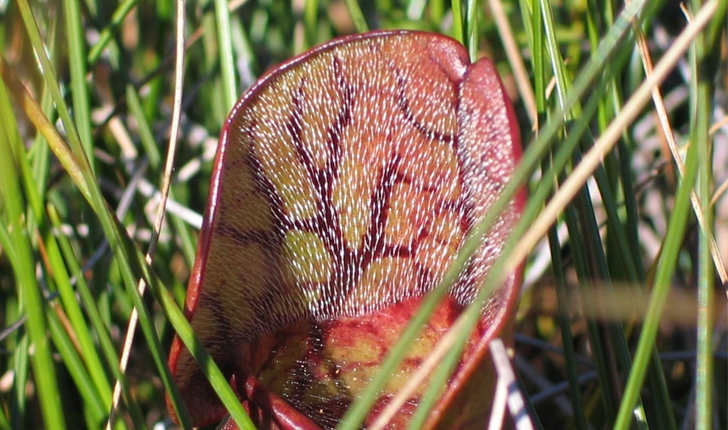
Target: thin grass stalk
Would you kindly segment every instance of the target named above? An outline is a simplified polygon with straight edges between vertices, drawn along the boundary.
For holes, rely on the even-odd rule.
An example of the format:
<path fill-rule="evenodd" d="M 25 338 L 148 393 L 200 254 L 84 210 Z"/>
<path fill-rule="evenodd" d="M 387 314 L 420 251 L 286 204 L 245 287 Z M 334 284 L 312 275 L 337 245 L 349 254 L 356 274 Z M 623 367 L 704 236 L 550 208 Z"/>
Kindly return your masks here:
<path fill-rule="evenodd" d="M 501 40 L 520 95 L 523 102 L 532 127 L 537 127 L 537 117 L 538 115 L 534 93 L 530 83 L 524 60 L 516 42 L 514 33 L 503 8 L 502 0 L 489 0 L 489 4 L 497 26 L 499 35 Z"/>
<path fill-rule="evenodd" d="M 318 0 L 305 0 L 304 7 L 303 17 L 306 48 L 309 48 L 313 46 L 317 43 L 318 16 L 319 2 Z"/>
<path fill-rule="evenodd" d="M 230 19 L 226 0 L 214 0 L 217 33 L 218 49 L 218 53 L 221 70 L 220 74 L 222 81 L 223 98 L 222 101 L 224 111 L 229 111 L 234 105 L 238 97 L 236 86 L 233 55 L 231 38 Z M 183 55 L 182 51 L 178 51 L 177 55 Z"/>
<path fill-rule="evenodd" d="M 211 0 L 202 0 L 199 5 L 203 12 L 199 22 L 200 28 L 201 60 L 197 72 L 209 77 L 208 81 L 200 83 L 200 101 L 209 114 L 204 117 L 206 127 L 217 127 L 224 121 L 228 111 L 228 103 L 219 103 L 219 100 L 227 100 L 223 88 L 223 79 L 234 79 L 235 76 L 225 78 L 221 77 L 221 61 L 219 53 L 220 45 L 218 38 L 217 11 Z M 145 116 L 153 119 L 153 112 L 145 110 Z"/>
<path fill-rule="evenodd" d="M 26 387 L 29 380 L 30 365 L 30 361 L 28 352 L 29 348 L 29 337 L 22 328 L 18 332 L 19 339 L 16 346 L 16 350 L 13 356 L 13 366 L 14 384 L 10 391 L 11 399 L 10 411 L 11 425 L 12 429 L 23 429 L 26 413 L 26 399 L 27 401 Z M 24 314 L 24 308 L 19 306 L 18 310 Z"/>
<path fill-rule="evenodd" d="M 145 154 L 153 171 L 158 172 L 162 166 L 161 161 L 161 157 L 156 144 L 148 121 L 142 109 L 142 105 L 137 92 L 131 85 L 127 85 L 126 90 L 127 101 L 130 112 L 136 120 L 139 128 L 140 141 L 144 149 Z M 182 243 L 182 250 L 185 256 L 185 260 L 190 268 L 194 264 L 195 248 L 190 230 L 181 218 L 173 216 L 170 219 L 174 229 L 174 237 L 177 237 Z M 170 198 L 175 200 L 174 190 L 170 188 Z"/>
<path fill-rule="evenodd" d="M 31 165 L 32 176 L 35 180 L 37 194 L 43 196 L 46 194 L 47 182 L 50 172 L 50 150 L 47 143 L 44 140 L 41 134 L 36 134 L 32 145 L 28 152 Z M 48 91 L 43 88 L 41 95 L 41 108 L 45 116 L 51 118 L 54 112 L 52 100 Z"/>
<path fill-rule="evenodd" d="M 143 109 L 142 104 L 137 91 L 131 84 L 127 84 L 125 93 L 127 105 L 130 113 L 137 122 L 139 131 L 139 138 L 142 145 L 144 155 L 148 160 L 150 165 L 155 172 L 158 172 L 162 164 L 160 153 L 156 144 L 155 139 L 150 126 Z"/>
<path fill-rule="evenodd" d="M 708 429 L 713 427 L 713 385 L 714 371 L 712 338 L 713 334 L 714 268 L 711 259 L 710 244 L 713 236 L 712 211 L 710 204 L 712 189 L 712 140 L 709 134 L 713 97 L 711 68 L 708 62 L 712 59 L 707 55 L 705 35 L 697 35 L 690 52 L 691 73 L 690 88 L 691 146 L 695 146 L 698 155 L 697 172 L 697 194 L 704 213 L 704 222 L 698 230 L 698 286 L 697 345 L 696 380 L 696 407 L 695 428 L 700 429 Z M 695 10 L 699 10 L 703 2 L 695 0 L 690 2 Z"/>
<path fill-rule="evenodd" d="M 86 83 L 86 61 L 85 48 L 79 3 L 75 0 L 63 0 L 63 15 L 65 19 L 66 37 L 66 45 L 68 49 L 68 63 L 70 68 L 71 90 L 73 113 L 76 128 L 90 167 L 95 172 L 95 158 L 93 152 L 93 143 L 91 133 L 91 119 L 89 103 L 89 96 Z"/>
<path fill-rule="evenodd" d="M 78 390 L 83 402 L 83 408 L 87 415 L 90 422 L 86 423 L 89 428 L 99 428 L 100 424 L 104 421 L 107 413 L 106 408 L 107 403 L 102 400 L 97 389 L 80 356 L 67 331 L 67 327 L 61 322 L 56 314 L 59 309 L 54 309 L 55 305 L 47 307 L 47 315 L 48 325 L 51 337 L 64 364 L 70 375 L 73 382 L 73 386 Z"/>
<path fill-rule="evenodd" d="M 556 24 L 554 19 L 551 5 L 549 0 L 539 0 L 540 11 L 545 38 L 544 40 L 546 53 L 548 54 L 548 62 L 550 62 L 552 72 L 555 79 L 556 89 L 555 93 L 558 107 L 562 110 L 566 120 L 581 116 L 580 115 L 581 110 L 578 103 L 574 103 L 570 104 L 570 108 L 567 110 L 566 94 L 570 92 L 571 86 L 571 82 L 567 79 L 564 61 L 561 56 L 555 30 Z"/>
<path fill-rule="evenodd" d="M 664 368 L 656 347 L 650 357 L 651 362 L 647 375 L 649 388 L 651 393 L 650 400 L 654 412 L 653 416 L 657 421 L 653 427 L 668 430 L 677 430 L 676 418 L 674 413 L 664 413 L 660 412 L 673 410 L 665 377 Z M 624 224 L 625 232 L 629 238 L 639 238 L 638 228 L 639 218 L 637 211 L 636 193 L 634 191 L 635 187 L 632 180 L 631 166 L 628 160 L 632 160 L 631 151 L 624 139 L 618 143 L 617 151 L 620 159 L 619 166 L 619 176 L 622 187 L 622 196 L 626 213 Z M 630 248 L 629 252 L 632 256 L 631 261 L 635 268 L 637 278 L 632 281 L 640 285 L 645 285 L 647 281 L 639 244 L 637 240 L 631 240 L 626 243 Z M 629 140 L 629 135 L 624 137 Z"/>
<path fill-rule="evenodd" d="M 87 61 L 89 66 L 94 65 L 100 58 L 104 50 L 112 40 L 113 34 L 122 23 L 133 7 L 137 5 L 137 0 L 124 0 L 115 10 L 108 25 L 102 30 L 98 40 L 94 46 L 89 51 Z"/>
<path fill-rule="evenodd" d="M 463 6 L 461 0 L 451 0 L 451 9 L 453 17 L 452 33 L 451 36 L 465 47 L 466 36 L 465 32 L 466 28 L 464 24 L 463 10 Z"/>
<path fill-rule="evenodd" d="M 466 49 L 469 55 L 470 61 L 473 62 L 477 60 L 478 48 L 478 26 L 477 7 L 478 3 L 474 0 L 465 0 L 465 13 L 463 25 L 465 35 L 464 39 Z"/>

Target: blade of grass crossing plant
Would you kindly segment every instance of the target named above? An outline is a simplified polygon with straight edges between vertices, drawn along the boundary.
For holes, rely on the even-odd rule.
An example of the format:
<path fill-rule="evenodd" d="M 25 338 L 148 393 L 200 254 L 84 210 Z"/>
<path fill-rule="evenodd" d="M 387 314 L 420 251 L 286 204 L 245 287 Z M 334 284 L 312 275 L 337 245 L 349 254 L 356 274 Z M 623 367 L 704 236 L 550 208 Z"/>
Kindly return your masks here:
<path fill-rule="evenodd" d="M 237 100 L 237 94 L 235 77 L 234 62 L 231 38 L 230 19 L 227 0 L 214 0 L 215 10 L 219 54 L 223 91 L 223 102 L 225 110 L 231 109 Z"/>
<path fill-rule="evenodd" d="M 165 354 L 153 325 L 152 319 L 137 289 L 137 275 L 143 274 L 142 278 L 147 280 L 157 277 L 149 272 L 144 259 L 127 236 L 122 236 L 117 234 L 115 241 L 119 247 L 120 258 L 116 258 L 117 266 L 121 273 L 127 293 L 138 313 L 138 321 L 148 345 L 149 351 L 164 386 L 172 392 L 176 389 L 166 364 Z M 180 416 L 181 423 L 187 426 L 191 425 L 181 403 L 176 405 Z M 121 226 L 117 225 L 116 231 L 111 234 L 119 232 Z"/>
<path fill-rule="evenodd" d="M 218 395 L 233 419 L 241 430 L 255 430 L 255 426 L 245 412 L 238 398 L 231 388 L 228 381 L 214 362 L 194 333 L 191 326 L 172 296 L 158 284 L 156 278 L 149 281 L 150 290 L 152 291 L 170 323 L 200 366 L 211 385 Z M 169 396 L 178 396 L 178 401 L 182 404 L 175 384 L 168 389 Z"/>
<path fill-rule="evenodd" d="M 141 298 L 138 293 L 133 278 L 132 272 L 145 280 L 150 290 L 162 308 L 167 318 L 180 336 L 201 366 L 212 386 L 235 421 L 244 430 L 255 430 L 249 418 L 245 413 L 240 402 L 222 373 L 206 351 L 192 330 L 191 326 L 171 295 L 163 287 L 160 281 L 150 270 L 144 258 L 129 237 L 125 235 L 118 235 L 115 239 L 119 245 L 119 251 L 126 259 L 128 266 L 120 266 L 122 274 L 127 279 L 126 286 L 136 306 L 141 306 Z M 160 368 L 156 355 L 164 355 L 160 348 L 159 341 L 149 323 L 150 319 L 146 310 L 139 308 L 139 320 L 152 353 L 161 375 L 162 382 L 174 405 L 183 426 L 187 427 L 191 426 L 188 414 L 183 405 L 177 386 L 172 381 L 166 362 L 162 363 Z M 147 330 L 151 331 L 152 335 L 148 335 Z"/>
<path fill-rule="evenodd" d="M 75 0 L 64 0 L 63 2 L 66 33 L 67 37 L 68 61 L 70 69 L 71 87 L 71 94 L 73 102 L 73 113 L 76 127 L 92 171 L 95 170 L 93 150 L 93 142 L 91 134 L 89 96 L 86 81 L 86 60 L 81 19 L 80 4 Z"/>
<path fill-rule="evenodd" d="M 448 353 L 442 359 L 431 377 L 428 388 L 423 397 L 418 408 L 407 429 L 415 430 L 423 428 L 425 421 L 434 407 L 448 380 L 452 374 L 462 355 L 463 349 L 465 346 L 466 338 L 461 341 L 457 343 L 455 347 L 449 349 Z M 467 338 L 470 333 L 465 331 L 459 333 L 461 337 Z"/>
<path fill-rule="evenodd" d="M 8 123 L 14 117 L 4 85 L 0 85 L 0 130 L 0 152 L 10 156 L 0 156 L 0 194 L 10 237 L 18 259 L 11 261 L 16 281 L 17 294 L 24 303 L 27 317 L 26 326 L 30 341 L 34 349 L 31 359 L 35 384 L 37 389 L 44 421 L 49 426 L 51 422 L 61 430 L 65 427 L 55 371 L 51 355 L 52 351 L 47 337 L 46 322 L 44 313 L 45 305 L 35 274 L 34 259 L 30 239 L 31 232 L 27 231 L 24 210 L 25 204 L 19 184 L 15 158 L 21 155 L 14 153 L 7 130 L 15 125 Z"/>

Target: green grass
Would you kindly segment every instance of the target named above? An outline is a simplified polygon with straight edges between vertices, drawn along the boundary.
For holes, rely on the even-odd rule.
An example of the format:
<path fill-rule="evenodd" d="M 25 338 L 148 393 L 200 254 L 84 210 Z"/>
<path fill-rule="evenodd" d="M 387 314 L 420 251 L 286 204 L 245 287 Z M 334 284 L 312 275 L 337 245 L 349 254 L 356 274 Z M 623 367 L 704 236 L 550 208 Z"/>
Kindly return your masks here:
<path fill-rule="evenodd" d="M 73 2 L 29 3 L 23 0 L 0 5 L 0 429 L 105 427 L 109 418 L 118 380 L 121 400 L 115 413 L 115 428 L 147 428 L 169 421 L 164 396 L 168 393 L 183 420 L 187 419 L 165 364 L 169 345 L 176 331 L 192 350 L 244 429 L 248 421 L 224 378 L 200 346 L 180 310 L 206 197 L 216 138 L 234 101 L 264 70 L 335 36 L 370 29 L 411 28 L 443 33 L 465 42 L 472 57 L 493 57 L 515 102 L 526 152 L 506 196 L 525 183 L 531 194 L 524 216 L 482 290 L 482 301 L 513 265 L 526 258 L 527 277 L 517 321 L 517 366 L 535 424 L 544 428 L 728 428 L 724 262 L 712 251 L 725 243 L 726 203 L 719 191 L 726 180 L 726 52 L 725 0 L 686 3 L 693 25 L 683 33 L 687 20 L 674 1 L 634 1 L 628 2 L 521 0 L 501 4 L 507 22 L 495 23 L 492 3 L 356 1 L 250 1 L 229 5 L 221 0 L 186 4 L 184 27 L 186 41 L 180 138 L 176 151 L 167 150 L 174 109 L 176 2 Z M 163 182 L 166 159 L 173 167 L 167 218 L 156 238 L 156 193 Z M 351 411 L 341 428 L 358 428 L 387 369 Z M 118 369 L 133 308 L 140 318 L 126 369 Z M 438 297 L 433 295 L 416 319 L 425 319 Z M 464 314 L 471 324 L 479 308 L 477 303 Z M 383 366 L 395 367 L 399 354 L 393 353 Z M 504 47 L 511 36 L 516 50 L 508 53 Z M 471 240 L 460 261 L 479 244 Z M 649 50 L 649 59 L 639 49 L 642 41 Z M 654 63 L 654 79 L 644 64 Z M 519 82 L 514 70 L 526 71 Z M 455 341 L 465 341 L 467 329 Z"/>

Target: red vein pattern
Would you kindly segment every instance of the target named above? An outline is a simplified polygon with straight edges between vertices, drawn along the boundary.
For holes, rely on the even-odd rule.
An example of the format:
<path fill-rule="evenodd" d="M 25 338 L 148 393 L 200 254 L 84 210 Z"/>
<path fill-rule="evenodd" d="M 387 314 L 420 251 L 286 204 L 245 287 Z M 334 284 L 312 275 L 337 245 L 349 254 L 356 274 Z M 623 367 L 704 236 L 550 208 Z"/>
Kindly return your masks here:
<path fill-rule="evenodd" d="M 375 373 L 377 367 L 417 309 L 423 295 L 436 286 L 455 257 L 465 237 L 498 196 L 520 156 L 519 129 L 493 64 L 485 59 L 470 65 L 464 48 L 449 38 L 421 32 L 379 32 L 339 39 L 308 52 L 271 71 L 243 96 L 229 116 L 220 140 L 207 210 L 185 308 L 198 336 L 230 380 L 260 428 L 334 428 L 349 405 Z M 462 360 L 430 422 L 430 427 L 465 428 L 487 422 L 487 405 L 468 408 L 457 397 L 488 386 L 486 341 L 503 329 L 514 306 L 520 274 L 513 273 L 490 300 Z M 500 251 L 522 205 L 522 195 L 501 216 L 409 352 L 401 369 L 393 376 L 370 415 L 372 419 L 406 381 L 476 293 L 476 289 Z M 169 363 L 196 425 L 219 420 L 225 412 L 188 350 L 175 338 Z M 423 394 L 417 391 L 389 427 L 404 427 Z M 481 402 L 491 394 L 480 394 L 473 400 Z M 456 401 L 457 413 L 448 413 Z"/>

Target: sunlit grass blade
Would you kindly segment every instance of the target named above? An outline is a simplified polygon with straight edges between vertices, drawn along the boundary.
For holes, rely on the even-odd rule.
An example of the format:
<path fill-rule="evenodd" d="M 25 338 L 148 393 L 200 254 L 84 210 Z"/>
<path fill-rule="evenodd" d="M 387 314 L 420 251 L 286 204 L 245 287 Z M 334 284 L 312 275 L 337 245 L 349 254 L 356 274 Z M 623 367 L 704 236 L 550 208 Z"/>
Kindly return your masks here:
<path fill-rule="evenodd" d="M 89 160 L 91 169 L 94 170 L 94 164 L 93 145 L 91 133 L 91 121 L 89 101 L 89 95 L 87 89 L 86 78 L 87 72 L 85 58 L 85 48 L 82 31 L 80 3 L 74 0 L 64 0 L 63 4 L 67 41 L 66 45 L 68 49 L 71 83 L 71 91 L 73 102 L 74 123 L 78 132 L 79 138 L 85 151 L 86 159 Z"/>
<path fill-rule="evenodd" d="M 234 68 L 234 62 L 231 38 L 230 21 L 229 11 L 227 6 L 228 2 L 224 0 L 215 0 L 215 11 L 219 61 L 220 61 L 223 95 L 223 104 L 224 110 L 228 110 L 232 108 L 238 97 Z"/>

